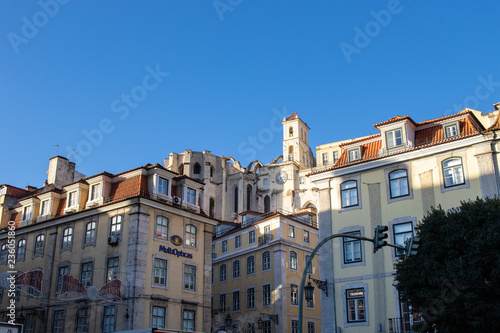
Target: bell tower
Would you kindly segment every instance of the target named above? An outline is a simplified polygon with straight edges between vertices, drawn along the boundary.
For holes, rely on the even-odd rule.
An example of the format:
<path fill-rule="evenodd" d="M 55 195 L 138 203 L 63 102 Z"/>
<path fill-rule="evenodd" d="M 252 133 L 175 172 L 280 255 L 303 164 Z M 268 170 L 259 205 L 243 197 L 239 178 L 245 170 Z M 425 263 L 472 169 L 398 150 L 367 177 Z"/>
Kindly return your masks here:
<path fill-rule="evenodd" d="M 302 121 L 295 111 L 291 116 L 282 120 L 283 128 L 283 161 L 295 161 L 299 166 L 299 168 L 310 168 L 316 165 L 314 156 L 308 144 L 308 132 L 310 129 L 306 123 Z"/>

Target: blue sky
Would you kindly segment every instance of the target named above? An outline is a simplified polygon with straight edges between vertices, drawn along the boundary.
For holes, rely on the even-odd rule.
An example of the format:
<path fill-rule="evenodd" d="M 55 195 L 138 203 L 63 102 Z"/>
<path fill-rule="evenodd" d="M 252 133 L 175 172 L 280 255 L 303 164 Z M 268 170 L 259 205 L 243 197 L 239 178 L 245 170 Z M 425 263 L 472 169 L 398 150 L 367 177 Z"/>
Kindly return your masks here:
<path fill-rule="evenodd" d="M 310 144 L 313 149 L 317 145 L 375 133 L 374 124 L 398 115 L 410 115 L 416 122 L 460 111 L 465 106 L 488 112 L 500 98 L 499 35 L 498 15 L 500 3 L 493 1 L 454 1 L 392 0 L 388 1 L 264 0 L 77 1 L 59 0 L 23 1 L 6 0 L 0 2 L 0 102 L 2 142 L 0 146 L 0 184 L 42 186 L 49 159 L 58 153 L 66 157 L 76 148 L 77 169 L 88 176 L 105 171 L 117 173 L 145 164 L 161 162 L 171 152 L 211 150 L 216 155 L 233 156 L 245 166 L 255 158 L 266 164 L 282 153 L 280 119 L 296 111 L 310 127 Z"/>

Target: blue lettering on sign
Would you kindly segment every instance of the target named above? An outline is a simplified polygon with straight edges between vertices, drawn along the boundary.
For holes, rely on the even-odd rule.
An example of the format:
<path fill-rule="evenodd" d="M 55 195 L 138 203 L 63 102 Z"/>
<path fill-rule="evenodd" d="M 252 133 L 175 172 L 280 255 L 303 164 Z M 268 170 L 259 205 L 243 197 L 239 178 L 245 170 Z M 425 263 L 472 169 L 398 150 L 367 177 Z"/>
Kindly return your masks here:
<path fill-rule="evenodd" d="M 174 255 L 178 257 L 184 257 L 190 259 L 194 258 L 193 257 L 193 255 L 189 253 L 187 253 L 181 250 L 180 252 L 178 249 L 173 249 L 169 247 L 167 249 L 164 245 L 160 245 L 159 247 L 159 251 L 169 254 Z"/>

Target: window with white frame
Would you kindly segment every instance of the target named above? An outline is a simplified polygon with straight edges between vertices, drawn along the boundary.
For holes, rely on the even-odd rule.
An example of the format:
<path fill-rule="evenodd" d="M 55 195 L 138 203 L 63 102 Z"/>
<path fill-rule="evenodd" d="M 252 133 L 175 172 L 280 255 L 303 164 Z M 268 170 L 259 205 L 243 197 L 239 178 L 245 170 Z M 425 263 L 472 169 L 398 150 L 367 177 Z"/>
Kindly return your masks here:
<path fill-rule="evenodd" d="M 446 139 L 452 138 L 457 136 L 460 134 L 459 129 L 458 123 L 453 123 L 451 124 L 447 124 L 443 126 L 444 130 L 445 138 Z"/>
<path fill-rule="evenodd" d="M 73 191 L 68 194 L 68 202 L 67 207 L 75 207 L 77 204 L 77 191 Z"/>
<path fill-rule="evenodd" d="M 110 236 L 118 236 L 121 234 L 122 220 L 122 215 L 116 215 L 111 218 L 110 232 Z"/>
<path fill-rule="evenodd" d="M 88 333 L 89 331 L 89 308 L 79 308 L 77 314 L 77 327 L 76 332 L 79 333 Z"/>
<path fill-rule="evenodd" d="M 288 228 L 288 237 L 291 238 L 295 238 L 295 227 L 293 225 L 289 225 Z"/>
<path fill-rule="evenodd" d="M 167 217 L 161 216 L 157 216 L 156 221 L 156 238 L 159 238 L 163 240 L 168 240 L 168 225 L 169 221 Z"/>
<path fill-rule="evenodd" d="M 403 144 L 402 136 L 402 132 L 401 129 L 394 129 L 396 130 L 387 131 L 386 134 L 386 138 L 387 148 L 392 148 L 400 146 Z"/>
<path fill-rule="evenodd" d="M 409 195 L 409 189 L 408 174 L 406 169 L 399 169 L 389 173 L 390 193 L 390 197 L 393 198 L 401 197 Z"/>
<path fill-rule="evenodd" d="M 58 271 L 57 290 L 56 288 L 58 294 L 61 291 L 63 283 L 63 276 L 67 274 L 69 274 L 69 266 L 61 266 L 63 267 L 59 267 Z"/>
<path fill-rule="evenodd" d="M 255 288 L 248 288 L 247 291 L 247 309 L 251 309 L 255 308 Z"/>
<path fill-rule="evenodd" d="M 343 245 L 344 263 L 347 264 L 362 261 L 361 240 L 347 237 L 343 237 Z M 360 231 L 348 233 L 352 235 L 360 236 Z"/>
<path fill-rule="evenodd" d="M 342 203 L 341 204 L 342 208 L 350 207 L 358 205 L 358 194 L 357 181 L 353 180 L 349 181 L 347 181 L 341 184 L 341 199 Z"/>
<path fill-rule="evenodd" d="M 255 230 L 251 230 L 253 231 L 249 231 L 248 238 L 248 243 L 250 244 L 254 244 L 256 241 L 256 235 Z"/>
<path fill-rule="evenodd" d="M 188 225 L 186 225 L 185 238 L 185 243 L 187 246 L 196 247 L 197 245 L 197 230 L 195 226 L 190 224 Z"/>
<path fill-rule="evenodd" d="M 186 331 L 194 331 L 195 329 L 195 312 L 190 310 L 184 310 L 183 313 L 183 330 Z"/>
<path fill-rule="evenodd" d="M 107 261 L 106 282 L 110 282 L 111 281 L 119 278 L 119 259 L 118 257 L 114 257 L 112 258 L 108 258 Z"/>
<path fill-rule="evenodd" d="M 328 153 L 322 153 L 322 157 L 323 165 L 327 165 L 328 163 Z"/>
<path fill-rule="evenodd" d="M 239 278 L 240 276 L 240 262 L 241 261 L 237 260 L 233 262 L 233 279 L 235 278 Z"/>
<path fill-rule="evenodd" d="M 291 323 L 291 333 L 298 333 L 299 331 L 299 321 L 295 320 L 292 320 Z"/>
<path fill-rule="evenodd" d="M 91 186 L 90 197 L 90 201 L 99 200 L 101 197 L 101 184 L 99 183 Z"/>
<path fill-rule="evenodd" d="M 348 150 L 348 158 L 349 162 L 358 160 L 359 158 L 360 160 L 360 149 L 358 148 L 354 148 L 356 149 L 352 149 Z"/>
<path fill-rule="evenodd" d="M 233 307 L 233 311 L 239 311 L 240 309 L 240 293 L 239 291 L 235 291 L 233 292 L 232 303 Z"/>
<path fill-rule="evenodd" d="M 307 333 L 315 333 L 315 324 L 316 323 L 308 321 L 310 322 L 307 322 Z"/>
<path fill-rule="evenodd" d="M 462 163 L 462 159 L 459 157 L 453 157 L 455 158 L 450 158 L 442 162 L 443 171 L 444 179 L 444 187 L 450 187 L 460 185 L 465 183 L 465 181 Z"/>
<path fill-rule="evenodd" d="M 240 248 L 241 246 L 241 235 L 240 237 L 239 235 L 235 237 L 234 242 L 234 248 L 237 249 L 235 248 Z"/>
<path fill-rule="evenodd" d="M 228 247 L 227 240 L 223 240 L 225 241 L 222 241 L 221 246 L 221 251 L 222 253 L 226 253 L 228 251 Z"/>
<path fill-rule="evenodd" d="M 253 256 L 251 256 L 247 258 L 247 275 L 254 274 L 255 272 L 255 257 Z"/>
<path fill-rule="evenodd" d="M 154 262 L 154 278 L 153 282 L 155 285 L 166 286 L 167 272 L 167 260 L 160 259 L 155 257 Z"/>
<path fill-rule="evenodd" d="M 35 240 L 35 245 L 34 254 L 35 256 L 39 255 L 43 255 L 44 253 L 45 235 L 41 234 L 37 236 Z"/>
<path fill-rule="evenodd" d="M 87 263 L 82 263 L 81 267 L 81 271 L 80 280 L 83 286 L 85 287 L 89 287 L 92 285 L 93 271 L 93 263 L 91 262 L 85 262 Z"/>
<path fill-rule="evenodd" d="M 86 228 L 84 242 L 85 245 L 91 244 L 95 243 L 96 237 L 96 222 L 90 222 L 86 224 Z"/>
<path fill-rule="evenodd" d="M 298 286 L 295 284 L 291 284 L 290 291 L 290 297 L 291 305 L 298 305 Z"/>
<path fill-rule="evenodd" d="M 364 289 L 347 289 L 346 292 L 346 296 L 347 320 L 348 323 L 353 322 L 362 322 L 366 321 L 365 310 L 365 294 Z"/>
<path fill-rule="evenodd" d="M 310 235 L 309 231 L 305 230 L 303 232 L 303 239 L 304 243 L 310 243 Z"/>
<path fill-rule="evenodd" d="M 115 306 L 105 306 L 103 310 L 103 325 L 102 332 L 105 333 L 111 333 L 115 331 L 115 322 L 116 310 Z"/>
<path fill-rule="evenodd" d="M 62 247 L 63 251 L 64 250 L 70 249 L 72 245 L 73 233 L 73 229 L 72 227 L 68 227 L 63 230 Z"/>
<path fill-rule="evenodd" d="M 413 236 L 413 227 L 412 222 L 405 222 L 407 223 L 402 223 L 393 225 L 394 241 L 396 245 L 404 246 L 406 245 L 406 241 Z M 401 249 L 395 248 L 396 253 L 397 257 L 399 255 L 404 255 L 405 251 Z"/>
<path fill-rule="evenodd" d="M 17 250 L 16 259 L 19 260 L 24 260 L 25 256 L 26 248 L 26 241 L 25 239 L 21 239 L 20 241 L 19 239 L 17 246 Z"/>
<path fill-rule="evenodd" d="M 297 254 L 296 252 L 292 251 L 290 253 L 290 260 L 289 262 L 291 271 L 292 270 L 297 270 L 298 265 Z"/>
<path fill-rule="evenodd" d="M 46 199 L 48 200 L 43 200 L 41 203 L 40 211 L 40 215 L 43 216 L 48 215 L 50 213 L 49 210 L 49 204 L 50 200 Z"/>
<path fill-rule="evenodd" d="M 194 189 L 188 188 L 187 191 L 187 197 L 186 199 L 188 203 L 195 205 L 196 203 L 196 191 Z"/>
<path fill-rule="evenodd" d="M 153 306 L 152 311 L 152 328 L 160 329 L 164 329 L 166 328 L 165 321 L 165 317 L 166 311 L 165 307 L 163 307 Z"/>
<path fill-rule="evenodd" d="M 184 265 L 184 290 L 193 291 L 197 290 L 196 289 L 196 266 L 190 265 Z"/>
<path fill-rule="evenodd" d="M 263 306 L 267 306 L 271 305 L 271 285 L 269 284 L 267 284 L 263 286 Z"/>
<path fill-rule="evenodd" d="M 227 273 L 227 271 L 226 264 L 221 264 L 219 268 L 219 281 L 222 282 L 226 281 Z"/>
<path fill-rule="evenodd" d="M 54 311 L 53 316 L 53 328 L 52 332 L 55 333 L 63 333 L 64 331 L 64 310 L 57 310 L 59 311 Z"/>
<path fill-rule="evenodd" d="M 333 161 L 334 165 L 338 160 L 339 158 L 339 154 L 338 151 L 334 151 L 333 154 Z"/>
<path fill-rule="evenodd" d="M 168 180 L 163 178 L 159 177 L 158 182 L 158 193 L 167 196 L 168 194 Z"/>
<path fill-rule="evenodd" d="M 262 270 L 270 270 L 271 266 L 271 260 L 270 253 L 269 251 L 265 251 L 262 255 Z"/>
<path fill-rule="evenodd" d="M 26 206 L 23 208 L 22 221 L 28 221 L 32 219 L 32 206 L 30 205 L 28 206 Z"/>

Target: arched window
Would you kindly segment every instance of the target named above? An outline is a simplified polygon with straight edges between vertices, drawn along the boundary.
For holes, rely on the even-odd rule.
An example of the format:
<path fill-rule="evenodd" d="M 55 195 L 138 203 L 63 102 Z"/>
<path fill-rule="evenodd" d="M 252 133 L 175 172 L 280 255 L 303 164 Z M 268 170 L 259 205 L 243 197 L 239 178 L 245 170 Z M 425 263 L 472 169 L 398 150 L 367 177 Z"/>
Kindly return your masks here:
<path fill-rule="evenodd" d="M 463 173 L 462 159 L 458 157 L 452 158 L 446 160 L 442 162 L 444 179 L 444 186 L 449 187 L 463 184 L 465 183 L 464 172 Z"/>
<path fill-rule="evenodd" d="M 262 255 L 262 270 L 269 270 L 271 267 L 271 260 L 270 253 L 269 251 L 265 251 Z"/>
<path fill-rule="evenodd" d="M 213 218 L 215 217 L 215 201 L 213 197 L 211 197 L 209 201 L 209 216 Z"/>
<path fill-rule="evenodd" d="M 255 272 L 255 257 L 253 256 L 251 256 L 247 258 L 247 274 L 254 274 Z"/>
<path fill-rule="evenodd" d="M 70 249 L 72 244 L 73 230 L 72 226 L 67 228 L 65 228 L 63 232 L 62 249 Z"/>
<path fill-rule="evenodd" d="M 25 256 L 26 244 L 26 240 L 24 239 L 22 239 L 18 241 L 17 252 L 17 260 L 23 260 Z"/>
<path fill-rule="evenodd" d="M 390 191 L 390 197 L 395 198 L 409 195 L 408 176 L 406 169 L 401 169 L 393 171 L 389 173 Z"/>
<path fill-rule="evenodd" d="M 240 276 L 240 262 L 241 261 L 237 260 L 233 262 L 233 278 L 239 278 Z"/>
<path fill-rule="evenodd" d="M 190 225 L 186 225 L 185 240 L 185 244 L 188 246 L 196 247 L 197 241 L 197 230 L 195 226 L 188 224 Z"/>
<path fill-rule="evenodd" d="M 84 241 L 85 244 L 91 244 L 95 243 L 96 235 L 96 222 L 90 222 L 86 224 L 86 229 Z"/>
<path fill-rule="evenodd" d="M 347 181 L 341 184 L 341 192 L 342 208 L 354 206 L 358 205 L 358 197 L 357 182 L 355 181 Z"/>
<path fill-rule="evenodd" d="M 247 210 L 251 210 L 251 201 L 252 191 L 252 187 L 251 185 L 247 185 Z"/>
<path fill-rule="evenodd" d="M 290 254 L 290 269 L 293 270 L 297 270 L 297 253 L 293 251 L 291 251 Z"/>
<path fill-rule="evenodd" d="M 43 255 L 44 251 L 44 249 L 45 235 L 41 234 L 37 236 L 35 240 L 35 250 L 34 254 L 37 255 Z"/>
<path fill-rule="evenodd" d="M 290 126 L 289 129 L 289 137 L 293 137 L 293 127 Z"/>
<path fill-rule="evenodd" d="M 236 185 L 234 188 L 234 208 L 233 212 L 236 213 L 238 213 L 238 188 Z"/>
<path fill-rule="evenodd" d="M 195 175 L 199 175 L 201 172 L 201 167 L 199 163 L 195 163 L 193 172 Z"/>
<path fill-rule="evenodd" d="M 210 177 L 213 177 L 214 173 L 214 167 L 212 166 L 210 166 Z"/>
<path fill-rule="evenodd" d="M 288 159 L 289 161 L 293 161 L 294 159 L 294 149 L 292 145 L 290 145 L 288 151 L 288 155 L 289 153 Z"/>
<path fill-rule="evenodd" d="M 184 174 L 184 165 L 182 164 L 180 164 L 178 168 L 178 172 L 180 175 Z"/>
<path fill-rule="evenodd" d="M 266 213 L 270 212 L 271 208 L 270 210 L 271 204 L 269 195 L 266 195 L 264 199 L 264 213 Z"/>
<path fill-rule="evenodd" d="M 220 282 L 226 281 L 226 274 L 227 276 L 226 268 L 226 264 L 222 264 L 220 267 L 220 274 L 219 278 Z"/>

